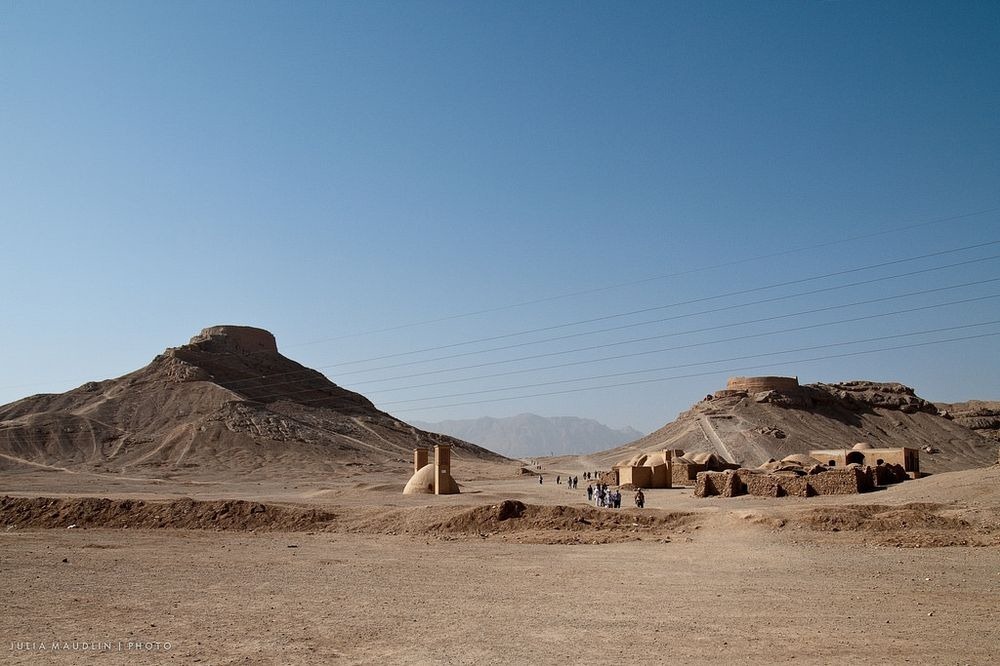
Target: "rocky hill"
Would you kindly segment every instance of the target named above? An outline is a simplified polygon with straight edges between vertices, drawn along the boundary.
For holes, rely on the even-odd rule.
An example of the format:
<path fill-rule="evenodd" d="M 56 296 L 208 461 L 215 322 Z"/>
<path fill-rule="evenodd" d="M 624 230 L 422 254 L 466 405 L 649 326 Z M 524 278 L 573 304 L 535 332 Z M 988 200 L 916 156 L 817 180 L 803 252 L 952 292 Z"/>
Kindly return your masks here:
<path fill-rule="evenodd" d="M 992 465 L 997 459 L 997 442 L 982 436 L 961 423 L 961 418 L 942 414 L 937 406 L 917 396 L 912 388 L 900 384 L 857 381 L 833 384 L 820 383 L 800 386 L 794 378 L 764 378 L 732 378 L 727 388 L 705 398 L 655 432 L 628 444 L 592 457 L 606 466 L 640 452 L 665 448 L 713 452 L 730 461 L 750 466 L 815 449 L 849 448 L 857 442 L 867 442 L 876 447 L 909 447 L 921 449 L 920 469 L 932 473 Z"/>
<path fill-rule="evenodd" d="M 973 400 L 959 403 L 935 403 L 941 415 L 994 441 L 1000 445 L 1000 401 Z"/>
<path fill-rule="evenodd" d="M 144 476 L 169 476 L 198 473 L 320 475 L 346 465 L 378 464 L 409 465 L 415 445 L 451 444 L 455 459 L 503 460 L 501 456 L 464 441 L 422 431 L 379 410 L 364 396 L 341 388 L 322 375 L 279 354 L 273 334 L 260 329 L 235 326 L 218 326 L 205 329 L 187 344 L 158 354 L 148 366 L 116 379 L 89 383 L 63 394 L 36 395 L 0 407 L 0 469 L 79 469 L 110 473 L 141 470 Z"/>
<path fill-rule="evenodd" d="M 545 417 L 534 414 L 521 414 L 513 417 L 498 418 L 488 417 L 463 420 L 451 420 L 434 423 L 413 422 L 423 429 L 450 435 L 470 442 L 474 442 L 512 458 L 589 453 L 635 440 L 643 434 L 633 428 L 613 429 L 594 420 L 575 417 Z"/>

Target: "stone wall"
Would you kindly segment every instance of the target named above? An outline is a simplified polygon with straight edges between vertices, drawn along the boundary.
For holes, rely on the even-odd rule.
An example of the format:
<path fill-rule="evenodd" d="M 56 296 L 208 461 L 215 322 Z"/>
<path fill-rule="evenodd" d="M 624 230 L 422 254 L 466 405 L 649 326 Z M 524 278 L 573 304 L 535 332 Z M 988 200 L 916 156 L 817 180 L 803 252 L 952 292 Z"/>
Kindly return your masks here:
<path fill-rule="evenodd" d="M 718 496 L 725 497 L 732 497 L 746 493 L 746 489 L 739 476 L 735 471 L 728 470 L 721 472 L 701 472 L 697 474 L 694 495 L 698 497 Z"/>
<path fill-rule="evenodd" d="M 244 326 L 222 325 L 205 328 L 198 335 L 191 338 L 189 344 L 193 345 L 204 342 L 212 341 L 224 346 L 231 347 L 244 353 L 267 352 L 277 354 L 278 352 L 275 339 L 272 333 L 263 329 Z"/>
<path fill-rule="evenodd" d="M 874 489 L 874 482 L 869 471 L 856 467 L 848 467 L 848 468 L 832 469 L 808 477 L 808 483 L 817 495 L 856 494 Z"/>
<path fill-rule="evenodd" d="M 850 467 L 830 470 L 801 476 L 759 472 L 755 470 L 741 469 L 737 471 L 713 472 L 702 472 L 698 474 L 695 489 L 695 497 L 717 496 L 728 497 L 745 494 L 767 497 L 781 497 L 788 496 L 805 497 L 820 495 L 856 494 L 873 490 L 875 486 L 874 473 L 871 468 Z"/>
<path fill-rule="evenodd" d="M 758 376 L 756 377 L 730 377 L 727 382 L 727 391 L 743 391 L 750 394 L 774 390 L 775 391 L 795 391 L 799 389 L 798 377 L 765 376 Z"/>
<path fill-rule="evenodd" d="M 674 461 L 671 467 L 671 486 L 688 486 L 694 484 L 698 473 L 708 470 L 706 466 L 701 464 Z"/>

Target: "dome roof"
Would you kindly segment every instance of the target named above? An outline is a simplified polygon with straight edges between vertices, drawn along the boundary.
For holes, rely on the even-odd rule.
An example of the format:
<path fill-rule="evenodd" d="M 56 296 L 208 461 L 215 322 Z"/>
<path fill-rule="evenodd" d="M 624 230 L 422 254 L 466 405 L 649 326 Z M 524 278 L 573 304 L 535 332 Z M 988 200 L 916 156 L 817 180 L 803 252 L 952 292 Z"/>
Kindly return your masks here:
<path fill-rule="evenodd" d="M 852 448 L 852 450 L 867 450 L 873 448 L 869 443 L 865 442 L 857 442 Z"/>
<path fill-rule="evenodd" d="M 433 464 L 427 464 L 414 473 L 403 489 L 403 494 L 434 494 L 434 480 L 435 470 Z M 459 487 L 450 474 L 446 474 L 443 480 L 446 486 L 444 494 L 456 494 L 460 492 Z"/>
<path fill-rule="evenodd" d="M 781 463 L 773 459 L 772 459 L 758 466 L 756 469 L 769 472 L 775 470 L 781 466 Z"/>
<path fill-rule="evenodd" d="M 651 452 L 639 453 L 628 459 L 622 460 L 615 464 L 615 467 L 636 467 L 640 466 L 655 467 L 666 464 L 666 457 L 663 451 L 655 451 Z"/>
<path fill-rule="evenodd" d="M 654 467 L 667 464 L 663 451 L 657 451 L 648 454 L 644 463 L 645 466 Z"/>
<path fill-rule="evenodd" d="M 807 454 L 802 453 L 798 453 L 787 456 L 782 459 L 782 463 L 791 463 L 799 465 L 803 467 L 810 467 L 820 462 Z"/>
<path fill-rule="evenodd" d="M 719 457 L 715 454 L 711 452 L 696 452 L 685 455 L 685 457 L 690 461 L 696 464 L 718 464 L 720 461 Z"/>

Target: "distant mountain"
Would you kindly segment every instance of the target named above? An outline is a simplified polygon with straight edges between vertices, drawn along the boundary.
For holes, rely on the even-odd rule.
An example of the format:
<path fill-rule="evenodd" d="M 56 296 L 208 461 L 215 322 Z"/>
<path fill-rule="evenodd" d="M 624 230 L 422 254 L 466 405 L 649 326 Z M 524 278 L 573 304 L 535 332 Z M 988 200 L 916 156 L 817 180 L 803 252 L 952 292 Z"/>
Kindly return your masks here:
<path fill-rule="evenodd" d="M 424 430 L 449 435 L 487 448 L 508 457 L 519 458 L 548 455 L 581 454 L 601 450 L 635 440 L 644 434 L 632 428 L 613 429 L 594 420 L 575 417 L 545 417 L 527 413 L 511 417 L 501 418 L 486 417 L 464 420 L 451 420 L 434 423 L 411 421 L 413 425 Z"/>

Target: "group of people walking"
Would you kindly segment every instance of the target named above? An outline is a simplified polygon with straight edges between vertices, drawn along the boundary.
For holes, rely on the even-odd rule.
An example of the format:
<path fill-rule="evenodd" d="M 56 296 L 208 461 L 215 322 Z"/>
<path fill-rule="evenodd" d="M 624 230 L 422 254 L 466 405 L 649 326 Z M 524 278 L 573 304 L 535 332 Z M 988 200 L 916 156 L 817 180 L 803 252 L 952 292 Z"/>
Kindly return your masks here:
<path fill-rule="evenodd" d="M 606 483 L 588 484 L 586 489 L 588 502 L 594 502 L 596 507 L 607 508 L 621 508 L 622 495 L 619 489 L 612 490 Z M 634 498 L 635 507 L 644 508 L 645 498 L 643 491 L 640 487 L 636 492 Z M 579 476 L 567 476 L 565 480 L 567 489 L 573 490 L 578 487 Z M 595 472 L 584 472 L 584 480 L 599 479 L 599 474 Z M 556 485 L 562 485 L 563 477 L 557 474 L 556 479 Z M 539 484 L 543 484 L 543 477 L 539 473 L 538 480 Z"/>
<path fill-rule="evenodd" d="M 568 489 L 576 489 L 578 484 L 578 477 L 574 476 L 570 476 L 566 478 L 566 484 Z M 556 480 L 556 484 L 561 484 L 561 476 L 557 475 Z"/>
<path fill-rule="evenodd" d="M 594 501 L 596 506 L 607 508 L 620 508 L 621 504 L 621 494 L 619 490 L 610 490 L 607 484 L 597 484 L 596 487 L 588 485 L 587 489 L 588 501 Z"/>

